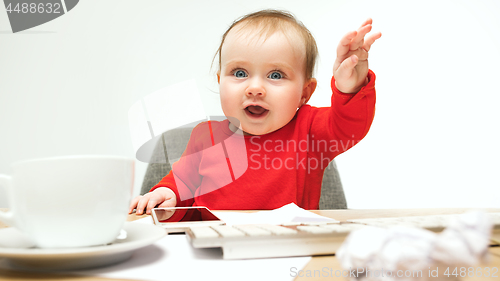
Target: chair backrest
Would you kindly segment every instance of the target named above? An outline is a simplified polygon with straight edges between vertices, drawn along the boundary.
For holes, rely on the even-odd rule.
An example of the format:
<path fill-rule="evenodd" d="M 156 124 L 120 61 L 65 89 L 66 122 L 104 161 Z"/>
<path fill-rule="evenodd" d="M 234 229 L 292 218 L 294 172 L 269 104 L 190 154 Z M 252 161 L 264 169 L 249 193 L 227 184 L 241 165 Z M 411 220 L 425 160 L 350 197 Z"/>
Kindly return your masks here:
<path fill-rule="evenodd" d="M 163 134 L 165 138 L 160 138 L 151 156 L 150 164 L 148 165 L 141 189 L 141 194 L 145 194 L 165 176 L 171 171 L 171 165 L 168 158 L 173 159 L 179 158 L 182 153 L 185 149 L 191 133 L 192 128 L 178 128 Z M 347 205 L 342 185 L 336 164 L 333 160 L 325 170 L 323 180 L 319 208 L 322 209 L 346 209 Z"/>

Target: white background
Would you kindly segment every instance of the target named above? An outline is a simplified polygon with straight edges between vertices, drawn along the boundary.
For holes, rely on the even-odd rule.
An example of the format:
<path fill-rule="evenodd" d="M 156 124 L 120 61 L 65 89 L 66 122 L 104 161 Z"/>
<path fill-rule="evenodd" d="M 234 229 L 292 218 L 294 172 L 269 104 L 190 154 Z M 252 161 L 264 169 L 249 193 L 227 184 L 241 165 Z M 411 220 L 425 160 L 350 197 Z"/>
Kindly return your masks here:
<path fill-rule="evenodd" d="M 11 174 L 10 164 L 23 159 L 80 154 L 107 154 L 134 157 L 127 116 L 129 108 L 140 99 L 161 88 L 195 78 L 207 115 L 221 115 L 215 72 L 211 62 L 222 35 L 233 20 L 247 13 L 266 8 L 285 9 L 293 13 L 311 30 L 319 45 L 320 59 L 316 74 L 319 85 L 309 104 L 327 107 L 330 94 L 329 84 L 336 46 L 342 34 L 357 28 L 367 16 L 374 18 L 374 31 L 382 31 L 383 36 L 370 51 L 370 67 L 377 75 L 377 112 L 372 128 L 367 137 L 353 149 L 337 158 L 349 208 L 484 207 L 500 207 L 499 148 L 500 92 L 498 85 L 500 58 L 500 3 L 496 1 L 283 1 L 262 0 L 242 1 L 177 1 L 85 0 L 63 17 L 23 32 L 12 34 L 4 7 L 0 8 L 0 173 Z M 140 188 L 146 165 L 137 163 L 136 194 Z M 0 191 L 0 207 L 6 206 L 4 193 Z"/>

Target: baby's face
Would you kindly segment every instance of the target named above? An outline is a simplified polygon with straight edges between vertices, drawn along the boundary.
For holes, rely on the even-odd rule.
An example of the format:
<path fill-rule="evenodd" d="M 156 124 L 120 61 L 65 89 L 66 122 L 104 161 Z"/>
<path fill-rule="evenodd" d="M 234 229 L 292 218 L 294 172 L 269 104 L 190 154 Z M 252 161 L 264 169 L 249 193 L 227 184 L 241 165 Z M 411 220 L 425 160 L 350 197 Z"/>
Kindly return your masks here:
<path fill-rule="evenodd" d="M 240 129 L 249 134 L 260 135 L 272 132 L 279 129 L 288 123 L 294 116 L 297 110 L 307 99 L 309 95 L 304 95 L 306 85 L 305 72 L 305 53 L 304 48 L 293 47 L 283 33 L 277 32 L 265 40 L 256 36 L 247 36 L 248 31 L 235 31 L 231 30 L 227 36 L 221 51 L 221 67 L 219 77 L 221 105 L 225 115 L 229 117 L 234 117 L 240 121 Z"/>

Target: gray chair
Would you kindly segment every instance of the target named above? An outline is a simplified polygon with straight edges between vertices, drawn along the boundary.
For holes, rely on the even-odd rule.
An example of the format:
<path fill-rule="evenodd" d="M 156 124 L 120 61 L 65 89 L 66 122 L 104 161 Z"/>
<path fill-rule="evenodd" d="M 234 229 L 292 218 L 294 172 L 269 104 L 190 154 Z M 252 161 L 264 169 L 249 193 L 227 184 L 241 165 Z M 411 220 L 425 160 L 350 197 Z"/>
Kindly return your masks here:
<path fill-rule="evenodd" d="M 158 141 L 151 155 L 151 161 L 148 165 L 141 189 L 141 195 L 146 193 L 166 175 L 170 172 L 171 166 L 168 159 L 178 159 L 185 149 L 191 133 L 192 128 L 184 128 L 180 127 L 163 134 L 163 138 L 158 138 Z M 335 162 L 331 161 L 324 173 L 319 207 L 321 209 L 346 209 L 347 205 L 341 181 Z M 168 144 L 163 140 L 168 139 Z M 168 153 L 170 157 L 166 157 Z"/>

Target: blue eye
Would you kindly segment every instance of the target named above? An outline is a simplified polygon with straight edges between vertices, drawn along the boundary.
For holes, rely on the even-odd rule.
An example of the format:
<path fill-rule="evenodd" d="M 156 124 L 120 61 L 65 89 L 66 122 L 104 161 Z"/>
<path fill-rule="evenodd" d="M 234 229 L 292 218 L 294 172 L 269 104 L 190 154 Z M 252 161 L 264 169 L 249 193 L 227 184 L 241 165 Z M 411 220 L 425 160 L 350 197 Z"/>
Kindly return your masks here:
<path fill-rule="evenodd" d="M 238 78 L 243 78 L 247 77 L 247 73 L 246 75 L 245 71 L 241 70 L 238 70 L 234 72 L 233 75 Z"/>
<path fill-rule="evenodd" d="M 268 77 L 271 79 L 277 80 L 283 78 L 281 73 L 274 71 L 276 72 L 272 72 Z"/>

